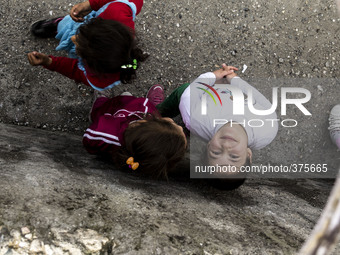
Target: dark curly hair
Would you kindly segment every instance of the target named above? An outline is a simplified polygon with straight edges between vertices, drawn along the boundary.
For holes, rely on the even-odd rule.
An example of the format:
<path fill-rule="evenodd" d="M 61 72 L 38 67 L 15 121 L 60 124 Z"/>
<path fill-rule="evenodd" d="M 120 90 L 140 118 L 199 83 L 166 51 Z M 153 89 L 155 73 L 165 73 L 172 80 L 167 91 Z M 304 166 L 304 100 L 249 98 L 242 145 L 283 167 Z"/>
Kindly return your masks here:
<path fill-rule="evenodd" d="M 138 60 L 138 64 L 143 61 L 149 56 L 136 46 L 136 42 L 134 38 L 134 33 L 131 29 L 117 21 L 98 18 L 94 18 L 78 28 L 76 42 L 77 42 L 76 53 L 80 56 L 91 71 L 99 75 L 104 75 L 107 73 L 115 73 L 120 72 L 120 79 L 122 83 L 129 83 L 136 75 L 136 70 L 132 68 L 124 69 L 121 68 L 122 65 L 132 64 L 134 59 Z"/>
<path fill-rule="evenodd" d="M 144 175 L 159 179 L 168 179 L 168 171 L 174 168 L 178 162 L 184 158 L 186 150 L 186 139 L 180 132 L 175 125 L 168 121 L 161 118 L 152 117 L 143 122 L 138 122 L 134 125 L 129 126 L 124 133 L 124 146 L 121 147 L 118 152 L 113 152 L 113 158 L 120 168 L 128 168 L 126 161 L 129 157 L 133 157 L 135 161 L 139 163 L 138 172 Z"/>

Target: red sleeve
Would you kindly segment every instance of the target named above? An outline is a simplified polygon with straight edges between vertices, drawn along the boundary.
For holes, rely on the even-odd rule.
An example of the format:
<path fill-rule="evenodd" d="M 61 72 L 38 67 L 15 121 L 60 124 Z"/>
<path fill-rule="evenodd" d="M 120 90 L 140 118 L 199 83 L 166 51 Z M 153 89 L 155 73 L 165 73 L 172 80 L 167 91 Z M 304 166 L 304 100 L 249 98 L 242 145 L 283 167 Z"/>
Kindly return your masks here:
<path fill-rule="evenodd" d="M 48 66 L 43 66 L 47 69 L 52 70 L 50 71 L 55 71 L 67 77 L 76 81 L 77 83 L 81 82 L 89 86 L 90 86 L 83 72 L 78 67 L 78 60 L 76 59 L 64 57 L 60 57 L 50 56 L 52 59 L 52 64 Z"/>
<path fill-rule="evenodd" d="M 133 19 L 133 14 L 131 8 L 126 4 L 121 2 L 117 2 L 112 4 L 111 4 L 107 7 L 105 11 L 100 14 L 99 17 L 106 19 L 118 21 L 125 25 L 134 30 L 135 28 L 134 22 Z M 93 10 L 97 10 L 101 7 L 107 3 L 113 1 L 105 0 L 90 0 L 91 7 Z M 141 10 L 143 4 L 143 0 L 132 0 L 129 2 L 133 2 L 136 6 L 137 11 L 136 14 L 138 14 Z"/>
<path fill-rule="evenodd" d="M 119 22 L 125 25 L 134 30 L 135 28 L 132 12 L 131 8 L 127 5 L 123 3 L 116 3 L 108 6 L 106 10 L 98 16 L 98 17 L 109 20 L 114 20 Z"/>
<path fill-rule="evenodd" d="M 112 0 L 89 0 L 90 5 L 92 10 L 96 11 L 98 10 L 107 3 L 114 1 Z"/>
<path fill-rule="evenodd" d="M 114 2 L 114 0 L 89 0 L 89 2 L 91 6 L 92 10 L 98 11 L 101 7 L 110 2 Z M 143 0 L 130 0 L 129 2 L 135 3 L 137 11 L 136 15 L 138 15 L 140 12 L 142 8 L 143 4 Z"/>
<path fill-rule="evenodd" d="M 103 155 L 107 154 L 121 146 L 121 141 L 126 127 L 124 124 L 120 123 L 119 119 L 107 115 L 103 115 L 86 130 L 83 139 L 83 144 L 86 149 L 90 154 L 94 154 Z"/>
<path fill-rule="evenodd" d="M 92 9 L 92 10 L 96 11 L 100 9 L 101 7 L 110 2 L 115 1 L 113 0 L 89 0 L 90 5 Z"/>

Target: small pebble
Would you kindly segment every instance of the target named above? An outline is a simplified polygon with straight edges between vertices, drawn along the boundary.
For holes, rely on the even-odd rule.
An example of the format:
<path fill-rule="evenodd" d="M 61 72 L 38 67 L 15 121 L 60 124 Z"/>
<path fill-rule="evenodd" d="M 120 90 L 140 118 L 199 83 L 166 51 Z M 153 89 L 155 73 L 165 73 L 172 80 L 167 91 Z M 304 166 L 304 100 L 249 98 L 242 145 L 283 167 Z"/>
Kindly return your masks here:
<path fill-rule="evenodd" d="M 21 231 L 22 235 L 25 235 L 30 233 L 30 231 L 27 227 L 23 227 L 22 229 L 21 227 Z"/>
<path fill-rule="evenodd" d="M 28 240 L 32 240 L 33 238 L 33 236 L 30 232 L 28 235 L 27 233 L 24 237 Z"/>
<path fill-rule="evenodd" d="M 321 85 L 317 85 L 317 89 L 322 92 L 324 92 L 324 91 Z"/>

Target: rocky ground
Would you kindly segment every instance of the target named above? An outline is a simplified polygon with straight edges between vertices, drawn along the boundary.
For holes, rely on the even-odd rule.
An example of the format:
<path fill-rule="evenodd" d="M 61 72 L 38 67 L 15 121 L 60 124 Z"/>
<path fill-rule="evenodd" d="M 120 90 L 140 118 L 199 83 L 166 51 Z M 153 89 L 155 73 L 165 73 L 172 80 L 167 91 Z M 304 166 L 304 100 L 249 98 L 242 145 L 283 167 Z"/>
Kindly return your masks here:
<path fill-rule="evenodd" d="M 0 187 L 0 254 L 151 254 L 198 254 L 202 255 L 215 254 L 294 254 L 301 247 L 320 215 L 328 196 L 333 180 L 283 179 L 248 179 L 245 184 L 235 191 L 221 191 L 213 188 L 204 181 L 185 178 L 171 178 L 169 182 L 152 181 L 124 172 L 113 169 L 112 165 L 100 159 L 87 155 L 81 145 L 80 136 L 29 128 L 0 124 L 1 131 L 0 138 Z"/>
<path fill-rule="evenodd" d="M 137 96 L 144 96 L 151 85 L 158 83 L 165 85 L 167 94 L 184 82 L 189 82 L 203 72 L 214 70 L 223 62 L 242 68 L 245 63 L 248 67 L 245 73 L 239 73 L 242 78 L 253 82 L 259 90 L 270 98 L 273 86 L 293 87 L 297 85 L 310 90 L 312 99 L 305 105 L 313 116 L 305 116 L 295 107 L 288 107 L 287 116 L 281 116 L 281 120 L 294 119 L 298 121 L 298 128 L 281 128 L 279 134 L 274 142 L 257 156 L 258 162 L 271 161 L 278 164 L 291 163 L 327 163 L 330 169 L 336 168 L 339 155 L 331 144 L 327 129 L 329 112 L 332 106 L 339 103 L 339 43 L 339 19 L 334 1 L 302 1 L 294 3 L 287 1 L 231 1 L 227 3 L 219 0 L 211 0 L 208 5 L 202 1 L 172 1 L 168 2 L 146 1 L 142 12 L 136 19 L 136 29 L 140 47 L 150 54 L 149 59 L 139 67 L 137 79 L 131 84 L 116 87 L 113 93 L 118 94 L 127 89 Z M 38 19 L 66 15 L 74 3 L 65 1 L 2 1 L 2 7 L 0 11 L 1 28 L 0 51 L 1 56 L 0 77 L 1 87 L 0 122 L 81 134 L 88 125 L 88 113 L 92 103 L 92 89 L 72 81 L 62 76 L 39 67 L 32 67 L 27 63 L 26 53 L 35 50 L 49 54 L 64 55 L 54 50 L 57 44 L 55 39 L 40 40 L 35 38 L 29 33 L 30 24 Z"/>
<path fill-rule="evenodd" d="M 65 53 L 54 51 L 58 41 L 53 39 L 41 40 L 30 36 L 29 27 L 32 22 L 44 18 L 66 15 L 75 2 L 59 1 L 33 1 L 1 0 L 0 15 L 0 119 L 3 135 L 1 142 L 0 243 L 0 254 L 12 254 L 45 249 L 46 254 L 113 252 L 120 254 L 292 254 L 299 248 L 320 215 L 333 181 L 329 180 L 276 180 L 258 179 L 248 182 L 235 192 L 221 192 L 199 183 L 172 181 L 168 184 L 144 180 L 106 170 L 109 166 L 97 159 L 89 157 L 82 149 L 80 136 L 87 126 L 93 91 L 56 73 L 29 65 L 26 56 L 27 52 L 37 50 L 48 54 L 61 55 Z M 339 103 L 339 38 L 340 20 L 333 1 L 228 1 L 145 1 L 143 11 L 136 19 L 136 27 L 139 44 L 151 57 L 139 67 L 137 79 L 131 84 L 118 86 L 114 91 L 115 95 L 127 90 L 138 96 L 144 96 L 150 86 L 158 82 L 165 86 L 167 94 L 184 82 L 189 82 L 203 72 L 214 70 L 223 62 L 242 68 L 245 63 L 248 67 L 241 77 L 252 82 L 264 94 L 270 98 L 272 86 L 307 88 L 313 96 L 305 106 L 313 116 L 304 116 L 296 107 L 289 108 L 286 116 L 280 116 L 281 120 L 290 118 L 299 121 L 296 128 L 280 128 L 278 136 L 271 145 L 255 154 L 255 164 L 277 164 L 304 163 L 326 164 L 329 170 L 325 178 L 334 178 L 339 164 L 339 153 L 331 143 L 327 129 L 329 112 L 332 106 Z M 17 129 L 9 124 L 26 127 Z M 90 245 L 83 240 L 92 240 Z"/>

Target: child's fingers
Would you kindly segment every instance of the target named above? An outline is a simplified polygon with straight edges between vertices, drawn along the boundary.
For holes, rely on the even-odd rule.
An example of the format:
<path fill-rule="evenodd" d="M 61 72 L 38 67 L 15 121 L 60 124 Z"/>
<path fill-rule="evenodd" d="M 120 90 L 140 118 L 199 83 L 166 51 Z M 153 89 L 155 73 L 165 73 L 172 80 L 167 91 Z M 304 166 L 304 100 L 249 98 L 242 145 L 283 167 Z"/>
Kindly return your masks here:
<path fill-rule="evenodd" d="M 35 55 L 39 52 L 34 51 L 29 53 L 28 54 L 28 55 L 35 56 L 37 56 Z"/>
<path fill-rule="evenodd" d="M 78 15 L 70 15 L 72 19 L 76 22 L 83 22 L 84 20 L 84 18 Z"/>
<path fill-rule="evenodd" d="M 222 65 L 222 68 L 224 71 L 229 70 L 233 70 L 238 71 L 239 69 L 233 66 L 227 66 L 224 62 Z"/>
<path fill-rule="evenodd" d="M 71 12 L 70 15 L 72 19 L 76 22 L 78 21 L 77 15 L 76 14 Z"/>
<path fill-rule="evenodd" d="M 233 66 L 228 66 L 230 70 L 233 70 L 238 71 L 239 69 Z"/>
<path fill-rule="evenodd" d="M 87 6 L 83 1 L 83 3 L 79 3 L 73 6 L 70 12 L 70 15 L 73 20 L 77 22 L 81 22 L 84 21 L 84 16 L 86 16 L 89 12 L 90 14 L 90 9 L 89 11 L 90 6 Z"/>
<path fill-rule="evenodd" d="M 32 53 L 28 53 L 27 56 L 29 60 L 31 60 L 35 58 L 34 56 L 34 52 L 30 52 Z"/>
<path fill-rule="evenodd" d="M 31 65 L 35 65 L 35 58 L 33 54 L 34 53 L 29 53 L 28 55 L 27 53 L 28 60 Z"/>
<path fill-rule="evenodd" d="M 227 76 L 234 73 L 234 70 L 230 70 L 226 72 L 225 76 Z"/>
<path fill-rule="evenodd" d="M 79 20 L 81 17 L 79 15 L 80 11 L 78 9 L 78 3 L 77 5 L 73 6 L 70 12 L 70 15 L 73 20 L 77 22 L 79 22 Z"/>
<path fill-rule="evenodd" d="M 33 52 L 33 56 L 37 61 L 42 59 L 43 58 L 45 54 L 38 52 Z"/>
<path fill-rule="evenodd" d="M 35 51 L 33 52 L 27 54 L 27 55 L 29 63 L 34 66 L 36 65 L 40 65 L 42 60 L 41 59 L 41 53 Z"/>
<path fill-rule="evenodd" d="M 232 70 L 230 70 L 226 71 L 228 70 L 224 71 L 221 73 L 221 78 L 225 77 L 235 72 Z"/>
<path fill-rule="evenodd" d="M 36 56 L 39 58 L 43 58 L 47 56 L 47 55 L 43 53 L 37 52 Z"/>

